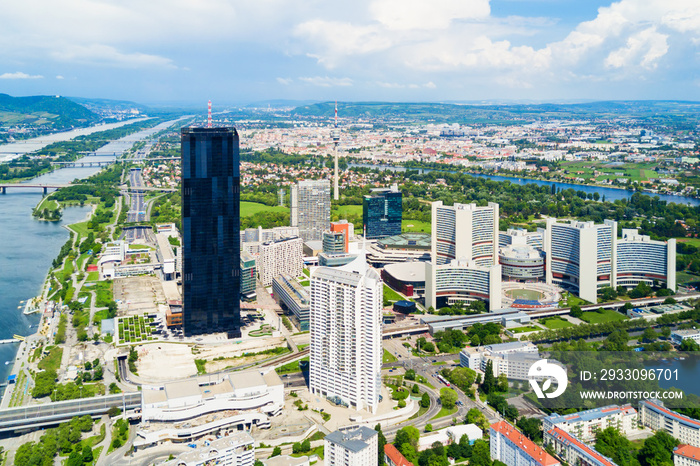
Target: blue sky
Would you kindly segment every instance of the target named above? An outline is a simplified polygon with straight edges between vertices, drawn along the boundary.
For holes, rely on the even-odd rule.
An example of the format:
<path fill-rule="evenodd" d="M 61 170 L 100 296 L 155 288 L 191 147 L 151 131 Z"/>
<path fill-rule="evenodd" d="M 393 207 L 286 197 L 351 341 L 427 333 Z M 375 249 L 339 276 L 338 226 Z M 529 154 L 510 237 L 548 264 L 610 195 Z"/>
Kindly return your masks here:
<path fill-rule="evenodd" d="M 592 0 L 332 0 L 61 0 L 4 1 L 0 21 L 0 92 L 16 95 L 52 94 L 132 100 L 146 103 L 211 101 L 225 103 L 241 103 L 270 99 L 431 101 L 629 99 L 667 99 L 700 100 L 700 0 L 620 0 L 615 2 Z"/>

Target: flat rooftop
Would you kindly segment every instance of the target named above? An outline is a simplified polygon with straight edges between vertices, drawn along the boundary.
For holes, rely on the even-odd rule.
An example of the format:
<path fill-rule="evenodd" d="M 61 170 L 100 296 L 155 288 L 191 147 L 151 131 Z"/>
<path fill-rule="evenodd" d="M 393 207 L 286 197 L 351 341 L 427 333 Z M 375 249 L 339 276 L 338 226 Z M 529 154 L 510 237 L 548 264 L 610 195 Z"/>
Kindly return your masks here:
<path fill-rule="evenodd" d="M 377 241 L 377 245 L 381 248 L 386 249 L 406 249 L 427 250 L 431 250 L 431 235 L 428 233 L 418 233 L 414 232 L 412 233 L 405 233 L 381 239 Z"/>

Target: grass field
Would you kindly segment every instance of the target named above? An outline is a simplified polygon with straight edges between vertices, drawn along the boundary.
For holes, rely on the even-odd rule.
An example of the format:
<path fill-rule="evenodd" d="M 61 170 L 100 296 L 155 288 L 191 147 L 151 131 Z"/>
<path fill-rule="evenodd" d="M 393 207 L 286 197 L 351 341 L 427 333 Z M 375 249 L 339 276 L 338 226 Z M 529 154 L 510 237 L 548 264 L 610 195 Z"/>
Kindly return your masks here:
<path fill-rule="evenodd" d="M 89 272 L 87 275 L 87 282 L 94 282 L 98 280 L 99 280 L 99 272 Z"/>
<path fill-rule="evenodd" d="M 448 409 L 443 407 L 431 420 L 433 420 L 448 416 L 454 414 L 458 411 L 458 407 L 456 406 L 451 409 Z"/>
<path fill-rule="evenodd" d="M 392 354 L 388 350 L 384 349 L 383 357 L 382 359 L 382 363 L 392 363 L 397 361 L 398 359 Z"/>
<path fill-rule="evenodd" d="M 681 243 L 686 243 L 694 246 L 700 248 L 700 238 L 677 238 L 677 242 Z"/>
<path fill-rule="evenodd" d="M 390 288 L 385 284 L 384 287 L 384 298 L 385 298 L 390 301 L 396 301 L 402 300 L 406 299 L 404 298 L 400 295 Z"/>
<path fill-rule="evenodd" d="M 283 365 L 274 370 L 280 375 L 285 374 L 300 372 L 301 370 L 299 363 L 305 360 L 308 364 L 309 358 L 308 356 L 298 361 L 294 361 L 290 363 Z"/>
<path fill-rule="evenodd" d="M 677 272 L 676 275 L 677 283 L 680 284 L 691 284 L 695 283 L 700 282 L 700 276 L 685 272 Z"/>
<path fill-rule="evenodd" d="M 341 218 L 345 218 L 349 216 L 363 216 L 363 209 L 362 205 L 341 205 L 336 208 L 338 214 Z"/>
<path fill-rule="evenodd" d="M 534 326 L 525 326 L 521 327 L 507 329 L 517 334 L 522 333 L 542 330 L 538 327 Z"/>
<path fill-rule="evenodd" d="M 613 321 L 613 322 L 625 320 L 629 319 L 622 314 L 613 310 L 605 309 L 602 313 L 589 311 L 583 313 L 581 320 L 590 323 L 596 324 L 600 323 Z"/>
<path fill-rule="evenodd" d="M 579 306 L 583 305 L 590 304 L 589 302 L 578 297 L 570 293 L 564 293 L 562 301 L 560 301 L 560 307 L 571 307 L 575 305 L 579 305 Z"/>
<path fill-rule="evenodd" d="M 71 224 L 70 227 L 73 230 L 79 235 L 79 238 L 87 237 L 88 235 L 88 228 L 87 226 L 88 222 L 78 222 L 80 223 Z"/>
<path fill-rule="evenodd" d="M 38 369 L 57 371 L 60 366 L 62 358 L 63 353 L 63 349 L 59 347 L 55 346 L 50 349 L 48 354 L 38 363 Z"/>
<path fill-rule="evenodd" d="M 402 232 L 418 232 L 431 233 L 431 224 L 427 222 L 424 222 L 416 220 L 402 220 Z"/>
<path fill-rule="evenodd" d="M 540 320 L 541 324 L 550 329 L 558 329 L 570 327 L 575 326 L 572 323 L 560 317 L 551 317 L 544 319 Z"/>
<path fill-rule="evenodd" d="M 240 204 L 240 215 L 244 217 L 253 215 L 260 212 L 268 211 L 275 212 L 288 213 L 290 208 L 283 206 L 268 206 L 263 204 L 245 201 L 241 201 Z"/>

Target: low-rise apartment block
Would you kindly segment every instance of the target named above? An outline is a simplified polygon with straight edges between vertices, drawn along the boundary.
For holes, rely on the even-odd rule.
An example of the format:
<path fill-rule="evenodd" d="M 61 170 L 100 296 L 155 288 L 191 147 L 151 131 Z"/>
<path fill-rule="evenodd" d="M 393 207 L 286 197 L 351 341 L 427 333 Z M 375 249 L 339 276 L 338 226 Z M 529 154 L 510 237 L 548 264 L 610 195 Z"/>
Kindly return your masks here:
<path fill-rule="evenodd" d="M 505 421 L 501 421 L 490 425 L 490 455 L 492 460 L 497 460 L 502 462 L 509 466 L 561 466 L 560 462 L 545 451 L 545 450 L 534 443 L 509 423 Z"/>
<path fill-rule="evenodd" d="M 543 419 L 543 431 L 548 432 L 556 427 L 565 432 L 575 435 L 580 441 L 587 442 L 592 442 L 595 438 L 596 432 L 606 429 L 608 427 L 614 427 L 623 435 L 628 435 L 636 430 L 638 417 L 637 412 L 631 405 L 627 404 L 622 406 L 612 405 L 565 415 L 557 414 L 551 414 Z"/>

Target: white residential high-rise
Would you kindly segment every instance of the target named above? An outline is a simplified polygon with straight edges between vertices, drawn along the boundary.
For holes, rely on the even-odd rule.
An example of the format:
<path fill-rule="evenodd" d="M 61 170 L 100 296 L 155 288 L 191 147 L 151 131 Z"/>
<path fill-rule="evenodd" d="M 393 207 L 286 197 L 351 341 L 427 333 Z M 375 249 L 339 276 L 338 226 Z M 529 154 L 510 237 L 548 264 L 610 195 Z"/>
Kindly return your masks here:
<path fill-rule="evenodd" d="M 294 277 L 301 276 L 303 269 L 303 244 L 302 239 L 297 237 L 263 243 L 260 247 L 260 258 L 258 262 L 259 277 L 264 286 L 270 286 L 274 278 L 282 274 L 286 274 Z"/>
<path fill-rule="evenodd" d="M 468 262 L 474 262 L 478 265 L 487 266 L 498 265 L 499 225 L 499 204 L 490 202 L 488 206 L 480 207 L 475 204 L 455 204 L 451 206 L 444 206 L 442 201 L 432 202 L 432 263 L 436 265 L 448 264 L 455 259 Z"/>
<path fill-rule="evenodd" d="M 324 439 L 324 458 L 327 466 L 365 466 L 377 463 L 378 453 L 378 432 L 368 427 L 362 426 L 349 430 L 343 431 L 338 430 L 327 435 Z"/>
<path fill-rule="evenodd" d="M 315 240 L 321 241 L 323 232 L 329 228 L 331 204 L 330 195 L 330 184 L 329 180 L 304 180 L 298 182 L 297 186 L 292 186 L 291 191 L 290 216 L 291 226 L 298 226 L 300 231 L 300 235 L 304 242 Z"/>
<path fill-rule="evenodd" d="M 357 410 L 366 409 L 373 413 L 377 410 L 381 386 L 382 338 L 381 331 L 382 315 L 383 283 L 377 271 L 369 267 L 363 252 L 349 264 L 339 267 L 319 267 L 311 273 L 310 319 L 310 370 L 309 381 L 310 391 L 317 396 L 324 396 Z"/>

